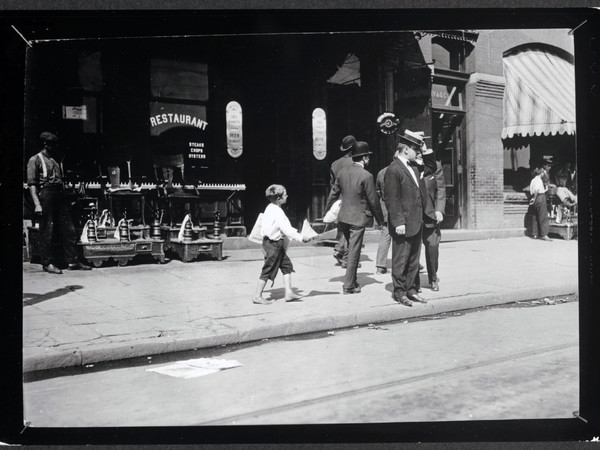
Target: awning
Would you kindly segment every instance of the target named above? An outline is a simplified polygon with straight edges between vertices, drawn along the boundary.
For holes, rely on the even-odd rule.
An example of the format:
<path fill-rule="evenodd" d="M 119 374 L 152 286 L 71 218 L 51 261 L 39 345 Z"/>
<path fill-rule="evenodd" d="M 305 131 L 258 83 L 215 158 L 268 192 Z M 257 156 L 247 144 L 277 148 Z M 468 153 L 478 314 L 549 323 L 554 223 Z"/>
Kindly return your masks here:
<path fill-rule="evenodd" d="M 527 136 L 574 134 L 576 129 L 575 112 L 575 93 L 574 68 L 571 55 L 561 49 L 541 44 L 527 44 L 505 52 L 503 60 L 504 74 L 506 81 L 503 104 L 504 109 L 502 139 L 511 138 L 516 135 Z"/>

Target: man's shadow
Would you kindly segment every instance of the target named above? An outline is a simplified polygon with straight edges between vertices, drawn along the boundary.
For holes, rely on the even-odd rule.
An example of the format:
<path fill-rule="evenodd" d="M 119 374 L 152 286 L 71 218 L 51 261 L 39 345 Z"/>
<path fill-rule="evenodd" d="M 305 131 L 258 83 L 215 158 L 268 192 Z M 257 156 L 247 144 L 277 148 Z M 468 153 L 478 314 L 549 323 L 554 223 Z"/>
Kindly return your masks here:
<path fill-rule="evenodd" d="M 23 306 L 32 306 L 38 303 L 65 295 L 69 293 L 83 288 L 83 286 L 77 285 L 70 285 L 44 294 L 28 293 L 23 293 Z"/>

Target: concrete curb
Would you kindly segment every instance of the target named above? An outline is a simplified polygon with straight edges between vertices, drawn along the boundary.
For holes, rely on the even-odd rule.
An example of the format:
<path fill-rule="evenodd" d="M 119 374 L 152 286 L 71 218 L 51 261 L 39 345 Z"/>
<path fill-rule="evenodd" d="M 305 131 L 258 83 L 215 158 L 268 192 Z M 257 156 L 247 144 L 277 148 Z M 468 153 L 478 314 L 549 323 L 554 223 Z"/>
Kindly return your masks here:
<path fill-rule="evenodd" d="M 559 287 L 545 286 L 530 288 L 520 288 L 513 291 L 504 289 L 496 293 L 472 294 L 437 299 L 426 304 L 417 304 L 412 308 L 401 307 L 390 300 L 390 304 L 368 309 L 330 316 L 315 315 L 305 319 L 287 321 L 261 326 L 246 325 L 234 331 L 205 336 L 143 339 L 132 344 L 107 344 L 99 348 L 57 352 L 23 358 L 23 372 L 30 372 L 69 367 L 82 366 L 104 362 L 190 350 L 216 347 L 323 331 L 327 331 L 371 324 L 380 324 L 488 306 L 493 306 L 558 295 L 570 295 L 578 292 L 577 282 Z"/>

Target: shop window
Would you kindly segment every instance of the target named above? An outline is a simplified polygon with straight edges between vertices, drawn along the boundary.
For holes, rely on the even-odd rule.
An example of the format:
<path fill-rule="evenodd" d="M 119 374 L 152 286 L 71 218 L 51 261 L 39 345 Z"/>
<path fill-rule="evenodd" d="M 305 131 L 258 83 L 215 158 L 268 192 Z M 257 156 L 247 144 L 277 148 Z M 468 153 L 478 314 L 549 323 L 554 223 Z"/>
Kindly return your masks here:
<path fill-rule="evenodd" d="M 464 70 L 465 50 L 463 44 L 458 41 L 450 40 L 439 38 L 434 38 L 432 42 L 432 58 L 434 59 L 436 68 L 453 70 L 456 71 L 460 71 Z"/>
<path fill-rule="evenodd" d="M 448 108 L 454 107 L 463 110 L 463 102 L 462 100 L 463 92 L 462 86 L 433 83 L 431 90 L 431 101 L 433 107 L 441 107 Z"/>
<path fill-rule="evenodd" d="M 345 85 L 354 84 L 361 86 L 360 61 L 358 57 L 353 54 L 349 54 L 342 65 L 332 77 L 328 81 L 328 83 Z"/>
<path fill-rule="evenodd" d="M 153 59 L 151 62 L 151 93 L 152 97 L 163 99 L 167 98 L 174 99 L 204 102 L 209 101 L 207 65 L 202 63 L 184 61 L 161 59 Z"/>
<path fill-rule="evenodd" d="M 520 192 L 527 186 L 528 186 L 531 179 L 531 170 L 529 166 L 530 156 L 530 150 L 529 146 L 517 149 L 513 148 L 505 148 L 504 153 L 504 190 Z"/>

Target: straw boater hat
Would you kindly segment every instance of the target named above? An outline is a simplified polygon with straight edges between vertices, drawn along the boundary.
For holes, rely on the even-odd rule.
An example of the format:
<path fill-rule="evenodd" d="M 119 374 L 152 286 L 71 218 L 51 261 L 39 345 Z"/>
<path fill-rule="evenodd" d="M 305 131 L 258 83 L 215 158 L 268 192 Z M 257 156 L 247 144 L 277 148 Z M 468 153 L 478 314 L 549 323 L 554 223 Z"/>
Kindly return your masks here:
<path fill-rule="evenodd" d="M 368 143 L 363 141 L 357 141 L 354 146 L 354 147 L 352 151 L 352 157 L 356 157 L 361 156 L 373 154 L 370 150 Z"/>
<path fill-rule="evenodd" d="M 352 149 L 356 141 L 355 137 L 353 135 L 349 135 L 345 137 L 344 137 L 342 141 L 340 148 L 341 151 L 345 152 Z"/>
<path fill-rule="evenodd" d="M 410 130 L 406 129 L 402 134 L 398 134 L 399 141 L 409 146 L 416 147 L 419 149 L 421 149 L 424 143 L 423 138 L 423 134 L 410 131 Z"/>

